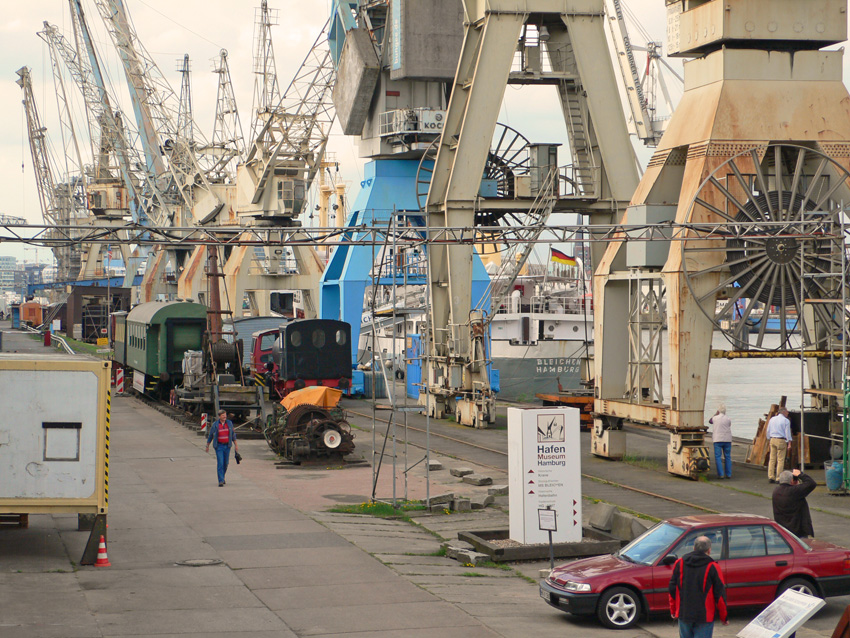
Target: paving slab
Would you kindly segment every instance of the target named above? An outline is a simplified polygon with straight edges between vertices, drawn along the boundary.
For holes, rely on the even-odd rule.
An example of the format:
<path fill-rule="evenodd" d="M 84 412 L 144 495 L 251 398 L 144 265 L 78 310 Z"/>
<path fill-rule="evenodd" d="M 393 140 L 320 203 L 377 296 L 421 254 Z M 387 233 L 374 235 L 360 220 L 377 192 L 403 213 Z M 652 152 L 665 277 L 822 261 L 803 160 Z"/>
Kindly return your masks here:
<path fill-rule="evenodd" d="M 300 548 L 265 550 L 255 549 L 222 551 L 219 556 L 233 569 L 243 569 L 263 567 L 285 567 L 297 565 L 308 565 L 319 566 L 334 565 L 343 562 L 349 565 L 370 564 L 375 560 L 364 552 L 356 551 L 350 546 L 338 547 Z"/>
<path fill-rule="evenodd" d="M 433 595 L 408 582 L 400 582 L 394 579 L 389 582 L 384 581 L 359 584 L 349 583 L 339 585 L 329 584 L 271 589 L 255 589 L 254 594 L 270 609 L 277 611 L 289 609 L 312 609 L 321 614 L 328 606 L 330 600 L 334 606 L 351 607 L 355 606 L 374 605 L 376 601 L 386 604 L 417 602 L 429 602 L 437 600 Z"/>
<path fill-rule="evenodd" d="M 211 610 L 262 607 L 262 604 L 252 592 L 248 590 L 241 584 L 227 587 L 213 586 L 200 589 L 193 589 L 182 587 L 165 586 L 151 589 L 137 587 L 91 590 L 85 593 L 86 601 L 90 610 L 96 613 L 131 611 L 148 611 L 157 613 L 161 610 L 202 609 Z"/>
<path fill-rule="evenodd" d="M 119 613 L 100 613 L 97 618 L 98 624 L 105 636 L 115 636 L 158 635 L 170 633 L 203 635 L 214 632 L 230 632 L 277 631 L 281 637 L 294 635 L 282 619 L 266 608 L 238 608 L 213 610 L 205 609 L 163 610 L 155 613 L 145 610 L 123 611 Z"/>
<path fill-rule="evenodd" d="M 478 624 L 475 620 L 447 602 L 416 602 L 387 605 L 376 604 L 350 607 L 328 607 L 319 615 L 312 609 L 288 610 L 279 613 L 299 636 L 310 636 L 335 633 L 349 635 L 353 633 L 365 631 L 400 630 L 418 630 L 422 627 L 450 627 L 455 628 Z"/>
<path fill-rule="evenodd" d="M 285 569 L 268 568 L 241 569 L 236 571 L 237 575 L 250 590 L 308 586 L 314 584 L 320 584 L 332 579 L 350 584 L 383 582 L 392 578 L 392 571 L 378 561 L 373 559 L 371 563 L 351 564 L 344 562 L 319 570 L 315 566 L 301 565 L 290 566 Z"/>
<path fill-rule="evenodd" d="M 485 626 L 477 626 L 447 627 L 431 628 L 423 627 L 415 630 L 415 638 L 496 638 L 502 635 Z M 406 629 L 397 629 L 395 630 L 344 632 L 345 638 L 411 638 L 413 631 Z M 340 633 L 312 635 L 312 638 L 339 638 Z"/>
<path fill-rule="evenodd" d="M 349 542 L 333 532 L 327 531 L 314 533 L 281 534 L 237 535 L 228 535 L 209 537 L 205 539 L 216 551 L 223 551 L 241 549 L 280 549 L 346 546 Z"/>

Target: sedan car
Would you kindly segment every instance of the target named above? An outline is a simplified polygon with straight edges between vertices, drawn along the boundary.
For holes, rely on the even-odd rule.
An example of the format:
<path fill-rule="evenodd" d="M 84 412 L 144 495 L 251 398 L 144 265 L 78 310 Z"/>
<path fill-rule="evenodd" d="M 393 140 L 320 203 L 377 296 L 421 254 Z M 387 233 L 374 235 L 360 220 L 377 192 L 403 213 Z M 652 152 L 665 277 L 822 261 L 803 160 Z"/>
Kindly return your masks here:
<path fill-rule="evenodd" d="M 661 522 L 614 554 L 578 560 L 555 568 L 540 586 L 540 595 L 552 606 L 562 611 L 578 615 L 596 615 L 606 627 L 624 630 L 635 625 L 646 613 L 669 612 L 668 586 L 675 560 L 692 551 L 696 537 L 706 536 L 712 541 L 711 556 L 718 562 L 727 586 L 727 607 L 765 606 L 786 590 L 793 589 L 819 597 L 838 596 L 850 593 L 850 550 L 822 541 L 810 539 L 802 540 L 769 518 L 735 513 L 675 518 Z"/>

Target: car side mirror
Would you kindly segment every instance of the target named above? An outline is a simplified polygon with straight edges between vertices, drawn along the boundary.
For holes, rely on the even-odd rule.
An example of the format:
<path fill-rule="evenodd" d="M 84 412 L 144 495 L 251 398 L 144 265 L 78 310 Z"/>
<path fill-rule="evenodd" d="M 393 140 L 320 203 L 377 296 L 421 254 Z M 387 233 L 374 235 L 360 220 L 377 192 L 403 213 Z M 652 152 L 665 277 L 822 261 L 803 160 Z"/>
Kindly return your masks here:
<path fill-rule="evenodd" d="M 665 556 L 664 557 L 661 562 L 661 565 L 671 565 L 675 563 L 678 559 L 678 557 L 674 554 L 669 554 Z"/>

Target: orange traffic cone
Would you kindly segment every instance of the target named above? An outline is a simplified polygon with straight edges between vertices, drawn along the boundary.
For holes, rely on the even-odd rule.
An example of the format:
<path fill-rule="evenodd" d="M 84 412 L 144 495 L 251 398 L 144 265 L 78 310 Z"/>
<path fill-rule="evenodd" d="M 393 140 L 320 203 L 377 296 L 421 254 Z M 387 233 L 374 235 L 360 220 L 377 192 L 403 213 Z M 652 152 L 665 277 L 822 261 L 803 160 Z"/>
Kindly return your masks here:
<path fill-rule="evenodd" d="M 100 537 L 98 552 L 96 561 L 94 566 L 98 567 L 111 566 L 111 564 L 108 559 L 107 555 L 105 539 L 102 534 Z"/>

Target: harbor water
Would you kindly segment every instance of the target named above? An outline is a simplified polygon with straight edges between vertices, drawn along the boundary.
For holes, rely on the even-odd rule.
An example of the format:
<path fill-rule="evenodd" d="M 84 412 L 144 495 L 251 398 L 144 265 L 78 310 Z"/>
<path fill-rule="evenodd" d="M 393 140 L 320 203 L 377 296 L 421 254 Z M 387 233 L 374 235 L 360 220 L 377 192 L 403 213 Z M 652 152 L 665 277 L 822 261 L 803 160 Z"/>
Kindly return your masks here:
<path fill-rule="evenodd" d="M 751 438 L 757 431 L 759 418 L 764 419 L 771 405 L 779 402 L 782 395 L 787 397 L 786 404 L 791 411 L 800 409 L 802 391 L 801 363 L 799 359 L 713 359 L 709 367 L 705 422 L 714 414 L 718 403 L 724 403 L 732 423 L 733 436 Z M 714 349 L 730 349 L 728 342 L 720 332 L 715 332 L 712 340 Z M 780 335 L 765 335 L 765 345 L 769 348 L 777 347 L 780 342 Z M 798 340 L 794 338 L 791 344 L 798 348 Z"/>

